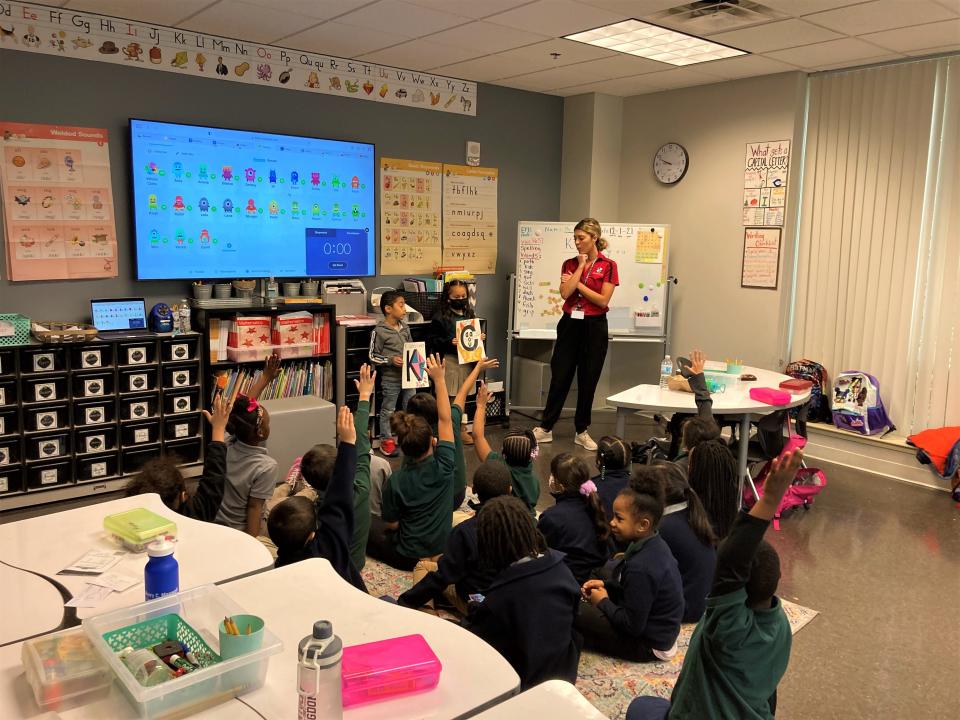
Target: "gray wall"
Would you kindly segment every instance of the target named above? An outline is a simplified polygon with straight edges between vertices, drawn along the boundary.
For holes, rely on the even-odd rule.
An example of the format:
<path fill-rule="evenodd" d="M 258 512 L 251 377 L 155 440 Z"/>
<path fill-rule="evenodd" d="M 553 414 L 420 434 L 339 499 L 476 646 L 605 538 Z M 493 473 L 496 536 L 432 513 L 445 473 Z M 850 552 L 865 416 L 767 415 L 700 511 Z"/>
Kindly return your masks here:
<path fill-rule="evenodd" d="M 518 220 L 557 218 L 559 211 L 563 110 L 561 98 L 486 85 L 479 87 L 478 116 L 472 117 L 390 106 L 369 102 L 150 71 L 108 64 L 0 50 L 0 113 L 2 120 L 101 127 L 109 130 L 115 210 L 120 254 L 119 276 L 115 279 L 10 283 L 0 279 L 0 312 L 19 312 L 33 318 L 83 321 L 89 314 L 89 297 L 146 296 L 148 303 L 177 300 L 189 290 L 185 281 L 135 281 L 130 196 L 128 117 L 372 142 L 381 156 L 463 164 L 465 140 L 481 141 L 481 164 L 499 168 L 499 233 L 501 240 L 497 275 L 479 276 L 479 312 L 488 319 L 488 354 L 504 357 L 507 311 L 507 276 L 515 267 L 515 233 Z M 368 286 L 397 284 L 395 275 L 364 279 Z"/>

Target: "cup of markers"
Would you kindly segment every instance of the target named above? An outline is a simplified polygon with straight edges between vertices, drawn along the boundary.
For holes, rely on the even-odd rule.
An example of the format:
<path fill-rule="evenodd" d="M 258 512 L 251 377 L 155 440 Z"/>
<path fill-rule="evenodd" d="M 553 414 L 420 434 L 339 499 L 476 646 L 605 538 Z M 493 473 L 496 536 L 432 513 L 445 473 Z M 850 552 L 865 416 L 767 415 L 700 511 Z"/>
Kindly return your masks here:
<path fill-rule="evenodd" d="M 259 616 L 241 614 L 225 618 L 219 625 L 220 656 L 224 661 L 256 650 L 262 646 L 264 633 L 264 622 Z"/>

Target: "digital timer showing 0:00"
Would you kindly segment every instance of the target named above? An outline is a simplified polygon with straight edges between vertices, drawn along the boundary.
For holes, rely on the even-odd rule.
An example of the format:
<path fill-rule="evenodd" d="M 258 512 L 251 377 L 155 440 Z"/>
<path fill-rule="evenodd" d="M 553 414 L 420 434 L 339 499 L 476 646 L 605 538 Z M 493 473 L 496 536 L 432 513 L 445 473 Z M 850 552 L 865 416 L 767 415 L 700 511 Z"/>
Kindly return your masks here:
<path fill-rule="evenodd" d="M 334 243 L 328 242 L 323 244 L 323 251 L 325 255 L 350 255 L 352 252 L 352 245 L 348 243 Z"/>

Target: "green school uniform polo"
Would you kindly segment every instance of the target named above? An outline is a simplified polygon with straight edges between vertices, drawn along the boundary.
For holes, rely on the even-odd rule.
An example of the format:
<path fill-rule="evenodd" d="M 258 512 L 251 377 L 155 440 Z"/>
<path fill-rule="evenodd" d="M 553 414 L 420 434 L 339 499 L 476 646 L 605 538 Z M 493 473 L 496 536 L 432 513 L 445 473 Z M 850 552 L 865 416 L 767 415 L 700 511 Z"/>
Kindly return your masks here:
<path fill-rule="evenodd" d="M 459 405 L 453 404 L 451 408 L 451 416 L 454 435 L 454 442 L 456 454 L 455 459 L 455 467 L 453 493 L 453 497 L 455 498 L 465 491 L 467 482 L 466 475 L 466 465 L 465 461 L 461 427 L 462 417 L 465 411 Z"/>
<path fill-rule="evenodd" d="M 396 550 L 409 559 L 428 557 L 442 553 L 452 526 L 452 509 L 455 463 L 455 447 L 452 441 L 440 441 L 432 454 L 420 461 L 406 461 L 391 477 L 384 488 L 382 502 L 382 519 L 386 522 L 400 522 L 395 538 Z"/>
<path fill-rule="evenodd" d="M 768 701 L 786 670 L 790 654 L 792 638 L 789 624 L 778 597 L 773 607 L 758 611 L 748 608 L 746 589 L 741 589 L 725 595 L 708 598 L 706 611 L 693 633 L 680 675 L 671 698 L 670 720 L 698 720 L 732 718 L 747 720 L 773 720 Z"/>
<path fill-rule="evenodd" d="M 512 480 L 513 494 L 525 502 L 529 508 L 533 512 L 539 499 L 540 489 L 539 481 L 533 471 L 532 462 L 522 467 L 513 466 L 506 462 L 502 455 L 492 450 L 487 456 L 487 460 L 499 460 L 507 464 L 510 471 Z"/>

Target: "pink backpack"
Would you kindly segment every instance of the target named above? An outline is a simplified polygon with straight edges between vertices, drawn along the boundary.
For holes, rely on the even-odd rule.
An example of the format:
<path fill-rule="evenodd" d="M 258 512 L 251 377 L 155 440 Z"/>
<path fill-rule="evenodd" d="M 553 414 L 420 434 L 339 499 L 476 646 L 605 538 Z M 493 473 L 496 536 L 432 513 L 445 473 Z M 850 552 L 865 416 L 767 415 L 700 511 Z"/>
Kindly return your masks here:
<path fill-rule="evenodd" d="M 779 522 L 782 515 L 791 509 L 800 506 L 807 510 L 814 501 L 815 496 L 823 490 L 828 482 L 822 470 L 814 468 L 799 468 L 791 485 L 784 494 L 775 513 L 773 524 L 775 529 L 779 531 Z M 807 440 L 800 435 L 791 435 L 784 447 L 782 453 L 805 447 Z M 755 481 L 758 493 L 762 496 L 764 482 L 770 471 L 772 461 L 768 461 L 763 467 Z M 752 507 L 756 500 L 750 488 L 745 486 L 743 498 L 745 507 Z"/>

